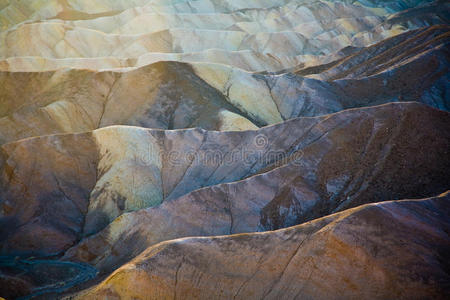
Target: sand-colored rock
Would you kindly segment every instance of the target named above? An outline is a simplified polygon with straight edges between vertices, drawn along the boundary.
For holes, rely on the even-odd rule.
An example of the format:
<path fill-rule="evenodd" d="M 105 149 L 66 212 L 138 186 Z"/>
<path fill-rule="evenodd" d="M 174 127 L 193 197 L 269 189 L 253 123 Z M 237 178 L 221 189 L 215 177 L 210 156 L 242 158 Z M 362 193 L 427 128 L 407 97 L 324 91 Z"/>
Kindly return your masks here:
<path fill-rule="evenodd" d="M 167 299 L 171 298 L 196 299 L 280 299 L 362 299 L 384 299 L 393 297 L 399 299 L 421 299 L 426 298 L 445 299 L 449 277 L 447 272 L 450 241 L 447 232 L 449 228 L 449 193 L 434 198 L 419 200 L 392 201 L 362 206 L 286 229 L 263 233 L 256 233 L 217 237 L 179 239 L 158 244 L 148 249 L 129 263 L 119 269 L 93 289 L 79 295 L 78 299 L 96 299 L 106 297 L 113 299 Z"/>
<path fill-rule="evenodd" d="M 130 125 L 166 129 L 200 127 L 209 130 L 243 130 L 280 122 L 294 117 L 323 115 L 345 109 L 397 101 L 419 101 L 444 110 L 450 109 L 446 84 L 449 79 L 447 46 L 449 42 L 448 26 L 435 26 L 406 33 L 351 54 L 333 64 L 279 74 L 265 73 L 253 73 L 221 64 L 161 62 L 126 72 L 75 70 L 65 70 L 37 73 L 0 72 L 0 80 L 4 88 L 0 92 L 0 98 L 4 105 L 0 107 L 0 143 L 46 134 L 80 132 L 110 125 Z"/>
<path fill-rule="evenodd" d="M 265 54 L 249 50 L 233 51 L 227 51 L 219 49 L 209 49 L 201 52 L 183 53 L 147 53 L 142 55 L 137 58 L 126 58 L 122 59 L 114 57 L 88 58 L 68 58 L 58 59 L 38 57 L 12 57 L 4 59 L 0 59 L 0 71 L 23 72 L 54 71 L 62 68 L 83 69 L 87 69 L 103 71 L 126 71 L 144 66 L 161 61 L 200 62 L 207 62 L 225 64 L 252 72 L 272 71 L 271 72 L 281 71 L 289 67 L 297 67 L 295 66 L 309 67 L 326 63 L 336 60 L 342 56 L 338 53 L 331 55 L 308 55 L 288 56 L 276 54 Z"/>
<path fill-rule="evenodd" d="M 224 109 L 240 115 L 246 114 L 233 107 L 223 95 L 211 87 L 191 71 L 188 65 L 173 63 L 157 63 L 141 69 L 125 73 L 83 71 L 79 70 L 65 70 L 41 73 L 2 73 L 2 83 L 6 88 L 0 91 L 2 101 L 6 104 L 1 107 L 0 132 L 0 141 L 4 142 L 37 135 L 86 131 L 109 125 L 124 124 L 167 129 L 193 127 L 202 127 L 208 129 L 220 129 L 220 115 Z M 227 129 L 238 129 L 229 124 Z M 252 127 L 250 120 L 246 122 Z"/>
<path fill-rule="evenodd" d="M 105 1 L 101 4 L 81 4 L 76 1 L 38 4 L 9 5 L 1 11 L 5 13 L 22 9 L 27 12 L 22 13 L 17 23 L 8 16 L 0 14 L 0 23 L 4 29 L 0 34 L 0 53 L 2 69 L 29 71 L 44 71 L 62 67 L 89 68 L 99 69 L 137 67 L 158 60 L 171 60 L 217 62 L 229 64 L 252 71 L 278 68 L 274 71 L 294 67 L 300 63 L 309 66 L 315 63 L 326 62 L 322 55 L 328 55 L 348 46 L 364 47 L 411 29 L 436 24 L 448 24 L 449 5 L 436 1 L 409 1 L 391 6 L 373 1 L 365 3 L 332 1 L 245 1 L 197 1 L 134 1 L 130 3 Z M 231 55 L 232 59 L 225 60 L 206 53 L 211 49 L 226 51 L 240 51 Z M 240 53 L 247 50 L 254 53 Z M 42 21 L 35 23 L 36 17 Z"/>

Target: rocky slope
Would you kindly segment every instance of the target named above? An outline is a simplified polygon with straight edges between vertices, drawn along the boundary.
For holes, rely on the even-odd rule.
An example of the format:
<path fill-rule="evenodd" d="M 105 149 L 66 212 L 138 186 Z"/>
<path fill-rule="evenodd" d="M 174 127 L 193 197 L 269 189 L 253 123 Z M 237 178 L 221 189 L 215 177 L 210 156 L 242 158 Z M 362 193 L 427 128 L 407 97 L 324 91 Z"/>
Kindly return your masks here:
<path fill-rule="evenodd" d="M 7 222 L 3 236 L 2 254 L 54 255 L 64 251 L 83 236 L 98 232 L 122 213 L 157 205 L 167 200 L 168 204 L 149 211 L 150 223 L 153 212 L 164 217 L 156 221 L 161 231 L 152 242 L 152 235 L 145 234 L 147 228 L 154 228 L 133 215 L 117 219 L 118 225 L 113 224 L 97 237 L 85 241 L 95 244 L 107 242 L 104 249 L 80 244 L 81 254 L 76 255 L 94 260 L 115 248 L 116 255 L 106 255 L 109 268 L 118 266 L 115 257 L 128 257 L 134 253 L 129 247 L 123 247 L 119 244 L 138 237 L 128 231 L 136 224 L 143 224 L 134 229 L 144 237 L 144 241 L 130 246 L 141 250 L 150 243 L 177 234 L 178 225 L 183 236 L 192 232 L 207 233 L 209 228 L 222 234 L 236 230 L 240 232 L 274 229 L 292 225 L 342 209 L 378 199 L 385 199 L 428 196 L 446 190 L 449 176 L 450 125 L 449 114 L 413 103 L 385 105 L 367 109 L 349 110 L 323 117 L 297 119 L 255 131 L 235 132 L 211 132 L 199 130 L 162 131 L 128 127 L 110 127 L 89 133 L 39 137 L 7 144 L 2 147 L 3 164 L 1 177 L 3 222 Z M 183 218 L 195 220 L 204 210 L 212 223 L 186 226 Z M 241 217 L 234 217 L 237 227 L 230 230 L 231 211 L 232 206 Z M 225 224 L 221 225 L 212 212 L 220 208 Z M 213 185 L 211 189 L 201 189 L 183 198 L 172 200 L 197 189 Z M 184 213 L 182 220 L 175 217 L 179 208 Z M 246 180 L 218 186 L 214 185 L 247 178 Z M 251 203 L 250 211 L 245 207 Z M 239 222 L 244 222 L 239 230 Z"/>
<path fill-rule="evenodd" d="M 165 240 L 189 236 L 219 235 L 236 233 L 271 230 L 291 226 L 338 211 L 369 202 L 377 202 L 386 199 L 418 198 L 445 191 L 448 185 L 449 171 L 450 128 L 449 115 L 411 103 L 400 105 L 389 105 L 368 109 L 347 111 L 324 118 L 299 119 L 257 131 L 258 136 L 276 136 L 285 141 L 294 141 L 286 150 L 275 150 L 269 146 L 262 150 L 270 156 L 262 157 L 263 161 L 280 156 L 279 160 L 262 169 L 256 164 L 252 169 L 261 173 L 244 180 L 210 186 L 189 193 L 176 199 L 167 196 L 162 205 L 121 216 L 98 234 L 86 239 L 65 253 L 65 259 L 87 262 L 95 266 L 102 272 L 108 272 L 135 256 L 149 246 Z M 192 174 L 200 174 L 194 179 L 199 183 L 203 174 L 208 175 L 207 170 L 197 173 L 193 165 L 185 174 L 183 181 Z M 411 151 L 418 144 L 427 145 L 422 151 Z M 88 211 L 86 227 L 89 227 L 91 217 Z M 281 143 L 268 139 L 268 145 Z M 215 174 L 223 172 L 223 168 L 217 168 Z"/>
<path fill-rule="evenodd" d="M 203 53 L 210 49 L 223 49 L 225 55 L 235 57 L 248 63 L 249 70 L 268 69 L 263 66 L 254 65 L 253 60 L 279 68 L 301 63 L 312 63 L 314 56 L 328 54 L 347 46 L 365 46 L 394 34 L 426 25 L 448 23 L 448 5 L 444 2 L 428 3 L 432 1 L 406 1 L 397 7 L 371 1 L 364 6 L 354 2 L 302 1 L 254 1 L 250 2 L 197 0 L 191 1 L 144 1 L 119 4 L 115 1 L 106 1 L 97 7 L 71 1 L 67 3 L 47 3 L 43 6 L 38 4 L 31 8 L 31 20 L 11 20 L 15 1 L 2 9 L 3 15 L 10 14 L 1 19 L 5 30 L 0 36 L 4 46 L 0 48 L 0 55 L 6 59 L 13 59 L 12 65 L 21 64 L 23 58 L 26 66 L 39 70 L 45 70 L 52 65 L 70 66 L 66 60 L 92 68 L 92 57 L 98 58 L 106 67 L 141 66 L 157 59 L 192 59 L 191 55 L 163 55 L 159 53 L 192 53 L 196 59 L 218 62 L 220 56 Z M 414 7 L 418 4 L 427 4 L 405 14 L 403 9 Z M 41 17 L 41 22 L 31 22 L 36 17 Z M 224 59 L 227 64 L 237 59 Z M 82 18 L 79 13 L 93 16 Z M 129 4 L 142 6 L 129 8 Z M 105 9 L 112 14 L 105 16 Z M 139 58 L 138 62 L 128 58 Z M 260 54 L 270 54 L 260 58 Z"/>
<path fill-rule="evenodd" d="M 450 291 L 448 257 L 449 239 L 450 101 L 449 83 L 450 4 L 440 0 L 338 0 L 103 0 L 99 1 L 69 0 L 0 0 L 0 299 L 30 298 L 35 299 L 110 299 L 260 299 L 265 298 L 300 299 L 403 299 L 444 298 Z"/>
<path fill-rule="evenodd" d="M 0 109 L 0 144 L 27 137 L 48 134 L 86 131 L 110 125 L 130 125 L 166 129 L 200 127 L 209 130 L 245 130 L 276 123 L 296 117 L 322 115 L 350 108 L 374 105 L 397 101 L 418 101 L 445 110 L 450 110 L 450 99 L 447 90 L 449 57 L 448 48 L 450 39 L 448 26 L 437 26 L 408 32 L 361 50 L 325 67 L 319 67 L 278 74 L 255 74 L 224 65 L 205 63 L 158 62 L 135 70 L 125 72 L 78 70 L 64 70 L 44 72 L 0 72 L 0 82 L 5 88 L 0 91 L 4 104 Z"/>
<path fill-rule="evenodd" d="M 384 299 L 394 297 L 400 299 L 417 299 L 426 298 L 445 299 L 449 281 L 448 266 L 449 241 L 448 234 L 450 228 L 449 193 L 439 197 L 421 200 L 392 201 L 362 206 L 286 229 L 271 232 L 234 235 L 230 236 L 180 239 L 162 243 L 149 248 L 129 263 L 122 267 L 92 290 L 80 295 L 78 299 L 97 299 L 101 298 L 124 299 L 148 299 L 188 298 L 239 299 L 298 299 Z"/>

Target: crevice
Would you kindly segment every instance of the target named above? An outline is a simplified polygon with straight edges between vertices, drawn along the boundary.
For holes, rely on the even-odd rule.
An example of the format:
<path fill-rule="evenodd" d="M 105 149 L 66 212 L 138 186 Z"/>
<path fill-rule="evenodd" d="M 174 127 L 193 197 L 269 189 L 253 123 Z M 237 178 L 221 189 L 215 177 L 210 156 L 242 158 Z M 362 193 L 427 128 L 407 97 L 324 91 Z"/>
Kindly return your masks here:
<path fill-rule="evenodd" d="M 236 293 L 233 297 L 233 299 L 236 299 L 239 294 L 245 286 L 246 285 L 255 277 L 259 269 L 259 267 L 264 257 L 263 253 L 258 260 L 256 264 L 256 266 L 255 270 L 249 278 L 243 281 L 243 282 L 238 289 Z"/>
<path fill-rule="evenodd" d="M 228 206 L 227 208 L 230 219 L 230 225 L 229 234 L 231 235 L 233 233 L 234 221 L 232 210 L 232 204 L 229 198 L 229 194 L 230 190 L 229 185 L 225 185 L 226 188 L 225 193 L 225 200 Z"/>
<path fill-rule="evenodd" d="M 302 293 L 306 287 L 307 284 L 311 279 L 314 272 L 317 268 L 316 264 L 314 262 L 314 258 L 313 260 L 312 256 L 310 260 L 312 261 L 313 267 L 312 267 L 310 272 L 305 282 L 293 299 L 297 299 Z"/>
<path fill-rule="evenodd" d="M 83 213 L 80 207 L 66 194 L 61 185 L 57 177 L 53 173 L 53 177 L 57 185 L 58 190 L 60 191 L 65 198 L 74 204 L 74 205 L 80 213 L 82 216 L 83 214 Z"/>
<path fill-rule="evenodd" d="M 100 128 L 101 123 L 106 109 L 106 107 L 110 99 L 111 94 L 115 85 L 120 77 L 120 75 L 116 73 L 111 73 L 114 77 L 113 82 L 110 88 L 108 93 L 105 98 L 102 111 L 97 125 L 97 129 Z"/>
<path fill-rule="evenodd" d="M 222 166 L 224 161 L 225 161 L 228 154 L 233 154 L 235 149 L 240 146 L 242 145 L 242 141 L 238 141 L 240 142 L 230 150 L 232 151 L 229 151 L 225 154 L 221 163 L 218 163 L 213 172 L 204 180 L 205 184 L 205 187 L 211 185 L 208 185 L 209 180 L 214 176 L 218 169 Z M 221 183 L 226 183 L 224 182 L 220 182 L 218 183 L 213 183 L 212 185 L 220 184 Z M 222 179 L 227 178 L 225 177 L 221 179 L 224 180 Z M 226 176 L 228 175 L 227 173 Z M 242 178 L 244 177 L 239 177 Z"/>
<path fill-rule="evenodd" d="M 185 260 L 185 256 L 183 255 L 182 259 L 178 266 L 177 267 L 175 275 L 174 292 L 174 300 L 178 299 L 177 298 L 177 294 L 178 278 L 179 272 L 181 268 L 181 267 Z"/>
<path fill-rule="evenodd" d="M 221 96 L 225 98 L 225 102 L 229 105 L 231 106 L 230 111 L 239 115 L 245 118 L 251 122 L 255 125 L 260 128 L 267 125 L 266 123 L 260 121 L 258 116 L 254 116 L 250 113 L 249 113 L 238 104 L 233 103 L 233 102 L 230 97 L 230 91 L 233 84 L 232 81 L 233 73 L 235 69 L 234 67 L 230 67 L 230 74 L 229 74 L 222 90 L 219 90 L 213 87 L 207 83 L 205 82 L 207 85 L 216 90 L 221 94 Z M 201 77 L 199 78 L 203 81 L 204 81 Z"/>
<path fill-rule="evenodd" d="M 183 180 L 186 175 L 187 171 L 189 170 L 193 163 L 197 158 L 197 157 L 195 154 L 194 156 L 186 168 L 181 178 L 169 194 L 166 199 L 170 197 Z M 195 152 L 197 154 L 199 150 L 200 150 L 207 138 L 208 132 L 209 131 L 204 131 L 203 134 L 203 138 L 201 143 Z M 165 200 L 164 198 L 163 202 Z"/>
<path fill-rule="evenodd" d="M 264 299 L 271 293 L 273 289 L 281 280 L 290 264 L 294 258 L 299 252 L 300 249 L 306 240 L 308 240 L 312 234 L 313 233 L 309 233 L 299 244 L 296 249 L 293 253 L 289 258 L 286 264 L 282 270 L 282 271 L 278 277 L 274 282 L 267 292 L 266 292 L 262 298 L 263 299 Z"/>
<path fill-rule="evenodd" d="M 270 97 L 276 108 L 278 113 L 279 113 L 281 120 L 285 120 L 285 119 L 279 108 L 279 106 L 273 95 L 272 90 L 276 83 L 276 78 L 275 81 L 272 86 L 271 86 L 269 82 L 269 78 L 268 77 L 263 75 L 263 80 L 269 92 Z M 273 78 L 272 76 L 271 79 Z"/>

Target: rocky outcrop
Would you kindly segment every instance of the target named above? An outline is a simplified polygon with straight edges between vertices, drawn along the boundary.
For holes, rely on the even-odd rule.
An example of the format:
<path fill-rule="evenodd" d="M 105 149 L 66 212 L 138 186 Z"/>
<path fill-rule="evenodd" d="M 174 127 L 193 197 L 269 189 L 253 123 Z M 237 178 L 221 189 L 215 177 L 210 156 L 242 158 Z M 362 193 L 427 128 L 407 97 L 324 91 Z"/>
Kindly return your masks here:
<path fill-rule="evenodd" d="M 244 234 L 218 237 L 188 238 L 164 242 L 151 247 L 119 269 L 97 286 L 79 295 L 79 299 L 117 298 L 154 299 L 172 298 L 195 299 L 211 298 L 218 299 L 278 299 L 326 299 L 384 299 L 394 297 L 400 299 L 445 298 L 449 276 L 447 272 L 450 240 L 447 233 L 450 228 L 449 194 L 447 193 L 435 198 L 416 200 L 392 201 L 361 206 L 293 227 L 272 232 Z"/>

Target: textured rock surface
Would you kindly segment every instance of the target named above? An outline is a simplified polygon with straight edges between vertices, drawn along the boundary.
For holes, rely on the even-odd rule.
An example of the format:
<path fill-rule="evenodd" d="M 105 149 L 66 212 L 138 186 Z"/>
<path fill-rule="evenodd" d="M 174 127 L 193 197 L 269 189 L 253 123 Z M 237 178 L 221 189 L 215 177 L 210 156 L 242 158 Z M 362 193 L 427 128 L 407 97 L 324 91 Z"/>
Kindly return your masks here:
<path fill-rule="evenodd" d="M 259 135 L 276 136 L 285 141 L 296 141 L 287 148 L 295 151 L 276 153 L 286 157 L 264 169 L 264 173 L 243 180 L 200 189 L 174 200 L 169 199 L 160 206 L 123 215 L 98 234 L 84 240 L 65 253 L 65 259 L 74 259 L 95 265 L 102 272 L 108 272 L 135 256 L 149 246 L 165 240 L 189 236 L 218 235 L 278 229 L 302 223 L 338 211 L 366 203 L 382 201 L 386 199 L 419 198 L 447 190 L 449 177 L 450 125 L 448 113 L 431 110 L 416 104 L 409 103 L 382 106 L 369 109 L 347 111 L 325 118 L 299 119 L 257 131 Z M 414 150 L 417 144 L 423 145 L 421 150 Z M 227 139 L 227 133 L 222 133 L 223 139 Z M 268 148 L 264 150 L 270 153 L 273 149 Z M 270 172 L 266 171 L 283 164 Z"/>
<path fill-rule="evenodd" d="M 398 101 L 419 101 L 445 110 L 449 110 L 448 81 L 449 5 L 443 1 L 368 1 L 361 3 L 354 1 L 214 1 L 210 0 L 180 1 L 104 1 L 89 4 L 85 1 L 8 1 L 0 7 L 0 85 L 0 144 L 28 137 L 59 133 L 83 132 L 110 125 L 131 125 L 165 129 L 199 127 L 209 130 L 247 130 L 301 116 L 313 116 L 336 112 L 344 109 Z M 190 62 L 185 64 L 170 61 Z"/>
<path fill-rule="evenodd" d="M 130 125 L 166 129 L 199 127 L 210 130 L 240 130 L 251 129 L 301 116 L 312 116 L 328 114 L 349 108 L 374 105 L 397 101 L 419 101 L 444 110 L 450 110 L 448 58 L 449 26 L 436 26 L 430 28 L 411 31 L 387 40 L 348 56 L 330 66 L 309 69 L 279 74 L 255 74 L 224 65 L 204 63 L 187 64 L 174 62 L 160 62 L 128 72 L 99 72 L 84 70 L 63 70 L 48 72 L 0 72 L 0 81 L 5 88 L 0 91 L 0 97 L 4 104 L 0 109 L 0 144 L 22 138 L 47 134 L 87 131 L 110 125 Z"/>
<path fill-rule="evenodd" d="M 67 137 L 59 136 L 42 137 L 26 140 L 21 143 L 6 145 L 1 151 L 1 179 L 0 188 L 1 209 L 0 213 L 2 226 L 0 230 L 2 254 L 9 254 L 11 248 L 19 252 L 33 252 L 38 254 L 53 255 L 74 243 L 80 236 L 89 200 L 89 193 L 95 184 L 96 174 L 96 147 L 89 134 L 82 134 Z"/>
<path fill-rule="evenodd" d="M 0 0 L 0 299 L 25 296 L 46 299 L 76 297 L 98 299 L 159 299 L 170 298 L 233 299 L 330 299 L 440 299 L 449 293 L 449 194 L 432 198 L 450 189 L 450 89 L 449 81 L 450 5 L 444 0 L 75 0 Z"/>
<path fill-rule="evenodd" d="M 387 105 L 366 109 L 350 110 L 326 117 L 302 118 L 255 131 L 235 132 L 211 132 L 199 130 L 162 131 L 128 127 L 111 127 L 84 134 L 57 135 L 28 139 L 3 146 L 2 189 L 2 222 L 9 225 L 2 234 L 4 242 L 2 248 L 3 254 L 56 254 L 66 249 L 85 235 L 97 232 L 122 213 L 157 205 L 166 200 L 171 200 L 202 187 L 239 180 L 260 172 L 265 173 L 231 185 L 212 187 L 211 199 L 222 202 L 228 198 L 242 204 L 239 196 L 255 194 L 261 203 L 254 214 L 263 217 L 250 228 L 271 229 L 292 225 L 331 212 L 336 209 L 364 203 L 367 199 L 385 199 L 428 196 L 447 189 L 450 140 L 449 114 L 413 103 Z M 297 157 L 299 162 L 289 162 L 291 157 Z M 198 212 L 193 212 L 187 219 L 195 218 Z M 118 226 L 120 231 L 127 231 L 127 226 Z M 266 172 L 280 164 L 281 168 Z M 236 193 L 230 192 L 229 188 L 236 188 Z M 265 192 L 254 194 L 262 188 Z M 37 227 L 43 234 L 36 234 Z M 200 195 L 206 190 L 199 190 Z"/>
<path fill-rule="evenodd" d="M 5 30 L 1 35 L 0 57 L 4 57 L 4 63 L 20 70 L 47 70 L 62 66 L 116 68 L 139 66 L 160 59 L 220 62 L 246 68 L 252 71 L 291 67 L 302 63 L 309 64 L 320 61 L 314 57 L 328 54 L 348 46 L 365 46 L 407 30 L 429 25 L 447 23 L 449 7 L 445 2 L 419 1 L 405 1 L 387 6 L 385 2 L 367 1 L 362 5 L 354 1 L 339 2 L 317 1 L 201 1 L 134 1 L 129 3 L 112 1 L 87 5 L 85 1 L 51 2 L 33 5 L 15 16 L 11 14 L 27 5 L 16 5 L 15 1 L 2 9 L 0 23 Z M 226 51 L 227 60 L 220 59 L 220 55 L 209 55 L 204 50 L 219 49 Z M 159 53 L 184 53 L 189 55 L 163 55 Z M 84 58 L 97 58 L 94 63 Z M 38 18 L 42 22 L 32 22 Z"/>
<path fill-rule="evenodd" d="M 177 298 L 192 299 L 196 298 L 233 299 L 294 299 L 300 297 L 304 299 L 384 299 L 394 297 L 400 299 L 443 298 L 448 288 L 448 255 L 450 248 L 448 233 L 450 228 L 449 193 L 436 198 L 420 200 L 393 201 L 362 206 L 286 229 L 270 232 L 234 235 L 226 237 L 187 238 L 161 243 L 149 248 L 129 263 L 120 268 L 98 286 L 78 298 L 83 299 L 96 299 L 106 297 L 114 299 L 160 299 Z"/>

